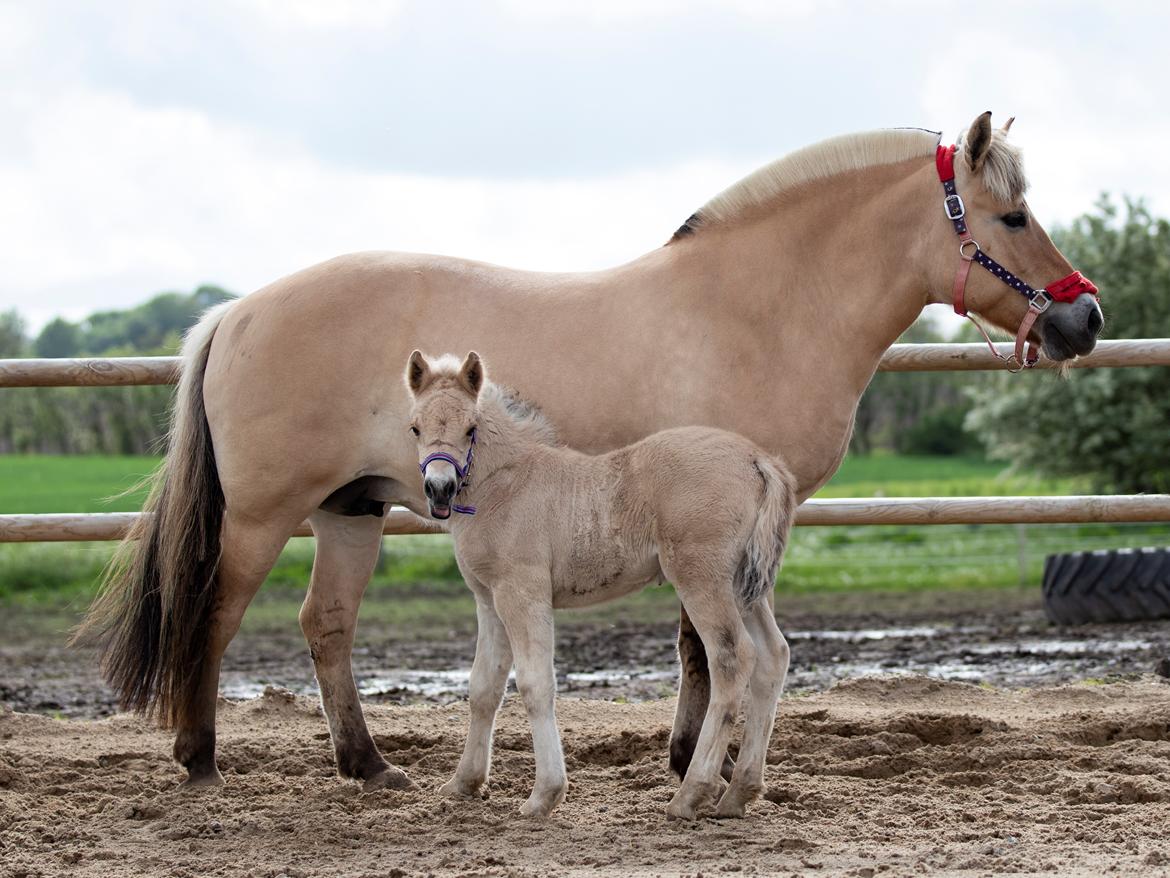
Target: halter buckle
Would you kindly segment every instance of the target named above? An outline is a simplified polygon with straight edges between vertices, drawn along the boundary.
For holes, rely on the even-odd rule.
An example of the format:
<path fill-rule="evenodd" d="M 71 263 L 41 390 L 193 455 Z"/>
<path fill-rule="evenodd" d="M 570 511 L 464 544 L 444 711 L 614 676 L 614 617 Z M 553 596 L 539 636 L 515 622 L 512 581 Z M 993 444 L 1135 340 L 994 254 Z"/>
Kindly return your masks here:
<path fill-rule="evenodd" d="M 1036 290 L 1034 295 L 1030 300 L 1030 307 L 1039 314 L 1043 313 L 1051 306 L 1054 301 L 1053 297 L 1044 289 Z"/>
<path fill-rule="evenodd" d="M 944 208 L 947 218 L 953 221 L 961 220 L 965 215 L 965 205 L 960 195 L 956 194 L 947 195 L 944 199 Z"/>

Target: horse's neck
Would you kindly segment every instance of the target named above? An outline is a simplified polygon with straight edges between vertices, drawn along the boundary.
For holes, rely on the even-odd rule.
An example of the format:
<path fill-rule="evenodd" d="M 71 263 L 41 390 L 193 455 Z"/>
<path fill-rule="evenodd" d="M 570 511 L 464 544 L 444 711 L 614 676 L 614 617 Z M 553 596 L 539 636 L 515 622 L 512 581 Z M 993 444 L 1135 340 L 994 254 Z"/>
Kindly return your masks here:
<path fill-rule="evenodd" d="M 811 183 L 781 196 L 769 209 L 759 208 L 753 216 L 706 228 L 666 248 L 676 250 L 655 286 L 675 297 L 674 311 L 711 328 L 711 341 L 723 363 L 702 376 L 719 399 L 715 422 L 748 435 L 771 451 L 782 454 L 797 475 L 801 497 L 808 496 L 832 474 L 844 453 L 858 402 L 887 347 L 913 322 L 927 302 L 925 275 L 907 267 L 924 265 L 921 252 L 929 221 L 925 163 L 917 161 L 853 172 Z"/>

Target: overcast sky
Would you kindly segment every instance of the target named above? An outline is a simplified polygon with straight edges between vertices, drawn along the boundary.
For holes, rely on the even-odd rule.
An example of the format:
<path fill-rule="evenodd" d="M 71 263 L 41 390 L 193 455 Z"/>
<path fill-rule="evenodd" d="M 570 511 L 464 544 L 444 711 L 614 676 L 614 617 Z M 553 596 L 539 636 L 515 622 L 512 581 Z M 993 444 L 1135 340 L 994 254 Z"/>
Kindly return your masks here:
<path fill-rule="evenodd" d="M 697 205 L 755 167 L 795 148 L 839 133 L 902 125 L 941 129 L 949 140 L 983 109 L 1018 117 L 1011 136 L 1026 148 L 1034 211 L 1048 224 L 1069 220 L 1090 208 L 1101 191 L 1144 196 L 1158 213 L 1170 213 L 1170 165 L 1163 154 L 1170 139 L 1170 5 L 1162 3 L 845 2 L 841 0 L 728 0 L 707 4 L 668 0 L 504 0 L 462 3 L 355 0 L 201 0 L 200 4 L 118 1 L 107 3 L 0 0 L 0 310 L 16 306 L 36 328 L 58 313 L 73 318 L 211 281 L 241 293 L 339 252 L 374 248 L 443 252 L 528 268 L 587 269 L 620 263 L 660 244 Z"/>

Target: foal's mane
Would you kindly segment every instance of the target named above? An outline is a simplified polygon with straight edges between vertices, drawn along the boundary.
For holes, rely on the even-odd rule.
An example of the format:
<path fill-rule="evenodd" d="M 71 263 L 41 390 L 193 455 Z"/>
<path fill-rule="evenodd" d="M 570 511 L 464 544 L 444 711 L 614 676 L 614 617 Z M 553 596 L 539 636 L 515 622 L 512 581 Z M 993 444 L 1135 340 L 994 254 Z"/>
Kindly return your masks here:
<path fill-rule="evenodd" d="M 673 235 L 672 241 L 691 235 L 702 227 L 729 221 L 770 200 L 785 191 L 811 181 L 847 172 L 933 155 L 941 137 L 941 133 L 917 128 L 896 128 L 843 135 L 800 149 L 763 166 L 715 196 L 685 221 Z M 1008 143 L 1002 131 L 995 131 L 980 176 L 986 189 L 1000 201 L 1017 202 L 1027 188 L 1018 148 Z M 958 143 L 966 143 L 965 135 L 959 138 Z"/>
<path fill-rule="evenodd" d="M 480 398 L 481 412 L 485 407 L 503 414 L 513 426 L 519 430 L 529 439 L 537 444 L 554 446 L 558 444 L 557 433 L 552 423 L 536 404 L 522 397 L 511 388 L 488 381 L 481 391 Z"/>

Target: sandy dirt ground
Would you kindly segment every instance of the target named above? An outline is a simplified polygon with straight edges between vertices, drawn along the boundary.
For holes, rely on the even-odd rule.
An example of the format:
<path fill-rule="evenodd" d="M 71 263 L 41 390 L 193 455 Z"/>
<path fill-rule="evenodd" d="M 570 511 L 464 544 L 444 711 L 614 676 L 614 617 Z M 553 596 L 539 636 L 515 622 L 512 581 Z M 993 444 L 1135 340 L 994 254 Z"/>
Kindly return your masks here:
<path fill-rule="evenodd" d="M 743 820 L 669 822 L 663 810 L 676 785 L 665 760 L 673 700 L 620 703 L 561 698 L 558 711 L 572 783 L 567 801 L 548 821 L 517 817 L 534 769 L 527 724 L 516 696 L 509 696 L 502 712 L 488 799 L 444 801 L 433 791 L 455 768 L 466 720 L 466 705 L 375 705 L 367 712 L 378 744 L 418 785 L 413 791 L 363 793 L 357 784 L 335 777 L 325 722 L 315 701 L 273 688 L 256 700 L 220 703 L 220 762 L 228 783 L 219 789 L 188 791 L 176 788 L 182 774 L 169 759 L 170 737 L 125 714 L 98 720 L 64 720 L 6 711 L 0 716 L 0 874 L 7 876 L 297 876 L 714 875 L 718 874 L 887 876 L 955 874 L 1170 875 L 1170 682 L 1152 675 L 1126 682 L 1009 690 L 917 676 L 852 679 L 819 694 L 785 698 L 771 744 L 764 797 Z"/>

